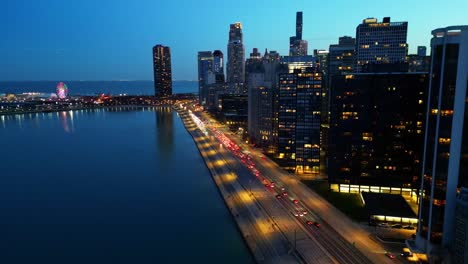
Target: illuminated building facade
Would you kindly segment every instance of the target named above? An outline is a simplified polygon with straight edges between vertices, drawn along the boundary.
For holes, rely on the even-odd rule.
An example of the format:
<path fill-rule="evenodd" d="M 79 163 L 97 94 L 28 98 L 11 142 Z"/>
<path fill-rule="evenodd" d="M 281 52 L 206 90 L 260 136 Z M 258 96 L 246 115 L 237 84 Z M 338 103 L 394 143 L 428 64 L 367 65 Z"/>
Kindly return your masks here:
<path fill-rule="evenodd" d="M 242 24 L 239 22 L 230 25 L 229 38 L 227 49 L 228 49 L 227 74 L 227 80 L 229 87 L 229 93 L 238 94 L 244 94 L 247 92 L 244 90 L 245 74 L 245 50 L 243 42 Z"/>
<path fill-rule="evenodd" d="M 317 62 L 315 57 L 311 55 L 308 55 L 304 56 L 282 56 L 280 60 L 281 64 L 286 65 L 289 72 L 289 73 L 293 73 L 295 69 L 301 70 L 312 67 L 316 67 L 317 66 Z"/>
<path fill-rule="evenodd" d="M 296 15 L 296 35 L 290 37 L 290 46 L 289 55 L 292 56 L 306 56 L 308 51 L 308 42 L 302 39 L 303 21 L 303 13 L 301 12 L 297 12 Z"/>
<path fill-rule="evenodd" d="M 442 249 L 450 248 L 454 235 L 456 199 L 457 189 L 468 186 L 468 117 L 466 105 L 468 101 L 467 95 L 468 81 L 468 26 L 454 26 L 432 30 L 431 51 L 431 78 L 429 88 L 424 154 L 422 161 L 421 186 L 421 200 L 419 210 L 419 224 L 416 239 L 416 246 L 424 251 L 429 257 L 430 261 L 441 261 L 445 254 L 440 254 Z"/>
<path fill-rule="evenodd" d="M 321 96 L 323 80 L 323 73 L 315 68 L 308 68 L 304 69 L 296 69 L 291 73 L 280 73 L 279 78 L 278 107 L 278 160 L 279 164 L 287 169 L 299 174 L 319 173 L 320 159 L 320 134 L 321 112 Z"/>
<path fill-rule="evenodd" d="M 153 47 L 154 84 L 155 86 L 155 96 L 162 97 L 172 95 L 172 80 L 171 59 L 170 48 L 166 46 L 161 45 L 157 45 Z"/>
<path fill-rule="evenodd" d="M 351 75 L 337 75 L 332 78 L 332 104 L 330 128 L 329 134 L 328 175 L 330 184 L 346 184 L 372 186 L 379 186 L 417 189 L 420 164 L 422 157 L 428 78 L 427 73 L 363 73 Z"/>
<path fill-rule="evenodd" d="M 358 25 L 356 29 L 356 62 L 355 71 L 358 72 L 366 71 L 364 66 L 371 64 L 405 64 L 408 49 L 407 40 L 407 34 L 408 22 L 390 22 L 390 17 L 385 17 L 382 22 L 378 22 L 376 18 L 372 18 L 364 19 L 362 24 Z"/>

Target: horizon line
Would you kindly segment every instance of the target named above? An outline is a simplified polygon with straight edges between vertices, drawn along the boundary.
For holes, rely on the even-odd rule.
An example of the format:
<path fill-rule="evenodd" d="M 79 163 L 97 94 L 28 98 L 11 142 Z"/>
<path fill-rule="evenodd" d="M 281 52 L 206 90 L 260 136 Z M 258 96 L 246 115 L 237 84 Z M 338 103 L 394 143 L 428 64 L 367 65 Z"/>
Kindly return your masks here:
<path fill-rule="evenodd" d="M 62 81 L 67 82 L 133 82 L 137 81 L 154 82 L 153 80 L 127 80 L 121 79 L 123 80 L 0 80 L 0 84 L 2 82 L 58 82 Z M 174 82 L 197 82 L 197 80 L 171 80 Z"/>

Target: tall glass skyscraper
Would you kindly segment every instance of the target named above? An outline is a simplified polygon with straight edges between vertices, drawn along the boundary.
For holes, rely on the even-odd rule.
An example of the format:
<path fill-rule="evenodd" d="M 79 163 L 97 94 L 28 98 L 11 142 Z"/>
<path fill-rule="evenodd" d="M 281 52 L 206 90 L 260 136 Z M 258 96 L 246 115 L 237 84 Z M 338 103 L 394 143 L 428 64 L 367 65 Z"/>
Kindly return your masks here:
<path fill-rule="evenodd" d="M 440 261 L 445 257 L 440 249 L 445 249 L 450 247 L 454 237 L 456 197 L 459 187 L 468 187 L 468 120 L 467 105 L 468 99 L 467 95 L 468 81 L 468 26 L 455 26 L 432 30 L 431 50 L 432 56 L 428 102 L 424 153 L 422 161 L 421 190 L 419 213 L 419 222 L 416 240 L 416 246 L 427 253 L 431 261 Z"/>
<path fill-rule="evenodd" d="M 172 95 L 172 80 L 171 59 L 170 48 L 162 45 L 157 45 L 153 47 L 153 58 L 154 74 L 155 96 L 160 97 L 169 96 L 167 95 Z"/>
<path fill-rule="evenodd" d="M 407 32 L 408 22 L 390 22 L 390 17 L 385 17 L 382 22 L 378 22 L 376 18 L 372 18 L 364 19 L 362 24 L 358 25 L 356 29 L 356 72 L 362 72 L 364 67 L 370 64 L 388 64 L 405 63 L 408 49 L 407 40 Z"/>
<path fill-rule="evenodd" d="M 290 48 L 289 55 L 292 56 L 303 56 L 307 55 L 308 44 L 307 41 L 306 41 L 302 39 L 303 21 L 303 13 L 301 12 L 297 12 L 296 15 L 296 35 L 290 37 Z"/>
<path fill-rule="evenodd" d="M 241 94 L 245 93 L 244 89 L 245 75 L 245 48 L 243 42 L 242 24 L 239 22 L 230 25 L 228 48 L 227 75 L 227 80 L 229 87 L 231 93 Z"/>
<path fill-rule="evenodd" d="M 208 96 L 208 86 L 213 83 L 215 83 L 215 75 L 213 71 L 214 61 L 213 53 L 210 51 L 202 51 L 198 53 L 198 71 L 199 93 L 199 105 L 206 105 Z"/>
<path fill-rule="evenodd" d="M 213 72 L 217 75 L 222 75 L 223 83 L 224 81 L 224 57 L 223 52 L 219 51 L 221 50 L 216 50 L 214 51 L 213 52 Z M 218 80 L 221 77 L 217 77 Z"/>

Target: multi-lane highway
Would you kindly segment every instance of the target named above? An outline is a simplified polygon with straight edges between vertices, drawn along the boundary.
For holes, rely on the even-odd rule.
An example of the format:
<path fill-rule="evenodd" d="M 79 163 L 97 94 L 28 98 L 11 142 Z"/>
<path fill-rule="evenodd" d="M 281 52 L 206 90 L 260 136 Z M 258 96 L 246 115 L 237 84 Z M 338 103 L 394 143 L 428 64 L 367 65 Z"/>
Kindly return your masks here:
<path fill-rule="evenodd" d="M 284 171 L 275 163 L 267 158 L 259 151 L 244 144 L 236 137 L 231 135 L 229 131 L 205 114 L 200 113 L 204 120 L 208 120 L 218 131 L 224 135 L 236 146 L 244 153 L 249 153 L 247 159 L 256 165 L 253 172 L 254 174 L 261 175 L 263 181 L 275 182 L 274 187 L 266 187 L 275 197 L 282 192 L 281 187 L 288 191 L 287 200 L 286 197 L 277 198 L 279 202 L 283 205 L 284 209 L 290 212 L 301 209 L 308 211 L 307 215 L 296 217 L 298 221 L 301 221 L 310 235 L 320 242 L 320 246 L 333 256 L 334 260 L 340 263 L 405 263 L 400 259 L 389 259 L 385 254 L 386 250 L 382 244 L 374 240 L 371 235 L 358 224 L 354 222 L 338 210 L 317 194 L 301 183 L 297 177 Z M 320 229 L 313 225 L 316 222 L 320 224 Z M 293 200 L 297 200 L 299 204 L 289 203 Z M 312 225 L 307 225 L 307 221 L 312 221 Z"/>
<path fill-rule="evenodd" d="M 267 158 L 256 159 L 251 155 L 241 149 L 238 144 L 234 143 L 221 132 L 215 128 L 212 128 L 213 133 L 218 134 L 218 138 L 226 145 L 226 150 L 219 152 L 227 155 L 227 150 L 236 158 L 224 157 L 230 165 L 240 171 L 240 180 L 243 184 L 252 185 L 257 182 L 255 191 L 263 203 L 265 208 L 271 208 L 269 213 L 279 215 L 274 219 L 283 223 L 279 228 L 285 231 L 292 244 L 296 244 L 296 247 L 301 254 L 308 256 L 312 263 L 316 263 L 319 251 L 323 254 L 324 250 L 328 260 L 337 263 L 373 263 L 362 254 L 356 247 L 346 241 L 331 227 L 305 205 L 295 193 L 285 184 L 280 180 L 273 178 L 269 173 L 265 173 L 265 169 L 261 165 Z M 297 248 L 298 240 L 298 233 L 300 233 L 299 239 L 301 246 Z M 295 232 L 295 238 L 291 232 Z"/>
<path fill-rule="evenodd" d="M 258 217 L 258 222 L 263 224 L 263 232 L 269 232 L 268 238 L 263 233 L 262 244 L 266 245 L 267 251 L 266 255 L 270 255 L 280 263 L 284 258 L 285 254 L 296 257 L 295 262 L 320 263 L 396 263 L 384 255 L 385 251 L 380 244 L 372 240 L 366 232 L 305 186 L 295 177 L 283 171 L 273 162 L 258 151 L 242 145 L 236 137 L 230 136 L 228 131 L 204 114 L 200 112 L 193 116 L 204 125 L 203 132 L 206 136 L 202 145 L 209 147 L 204 150 L 209 152 L 213 162 L 223 164 L 226 174 L 233 175 L 230 180 L 238 187 L 227 188 L 233 197 L 241 190 L 246 191 L 251 200 L 250 216 Z"/>

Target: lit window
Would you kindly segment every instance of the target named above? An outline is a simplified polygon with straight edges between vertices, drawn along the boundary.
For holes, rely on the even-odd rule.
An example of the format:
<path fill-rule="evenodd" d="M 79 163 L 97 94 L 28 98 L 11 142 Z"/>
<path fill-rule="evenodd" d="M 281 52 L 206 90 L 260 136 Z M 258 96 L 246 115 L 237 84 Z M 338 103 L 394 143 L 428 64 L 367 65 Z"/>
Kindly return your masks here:
<path fill-rule="evenodd" d="M 447 145 L 450 144 L 451 140 L 450 138 L 439 138 L 439 144 L 443 145 Z"/>

